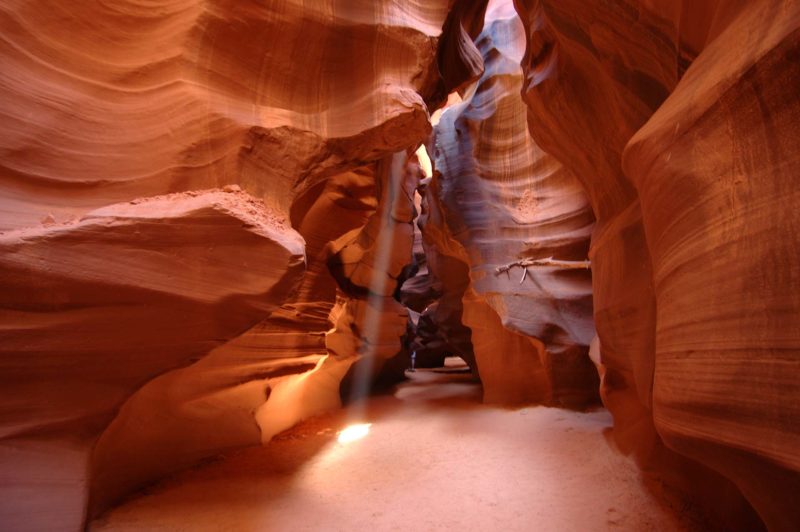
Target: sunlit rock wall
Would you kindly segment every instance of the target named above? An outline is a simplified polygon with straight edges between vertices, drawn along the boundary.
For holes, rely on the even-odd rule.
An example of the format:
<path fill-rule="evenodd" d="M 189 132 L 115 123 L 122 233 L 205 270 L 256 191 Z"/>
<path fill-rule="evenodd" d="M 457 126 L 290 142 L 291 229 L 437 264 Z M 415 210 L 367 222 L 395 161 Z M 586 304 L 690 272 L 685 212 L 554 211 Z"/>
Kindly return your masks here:
<path fill-rule="evenodd" d="M 465 264 L 468 284 L 461 288 L 462 323 L 470 329 L 476 367 L 484 387 L 484 401 L 512 403 L 531 402 L 577 405 L 585 404 L 597 396 L 597 373 L 588 356 L 588 346 L 593 336 L 590 271 L 542 267 L 513 267 L 505 274 L 496 270 L 522 259 L 555 259 L 578 262 L 586 259 L 593 218 L 586 196 L 574 176 L 552 157 L 539 148 L 528 135 L 525 106 L 521 98 L 522 72 L 520 64 L 526 45 L 524 29 L 510 2 L 490 2 L 484 28 L 474 43 L 482 55 L 484 74 L 466 93 L 463 102 L 446 109 L 434 129 L 433 154 L 435 173 L 428 197 L 444 227 L 435 232 L 430 222 L 425 228 L 435 243 L 433 254 L 446 255 L 448 249 Z M 439 271 L 439 278 L 453 274 Z"/>
<path fill-rule="evenodd" d="M 726 476 L 741 490 L 771 530 L 793 530 L 800 524 L 795 494 L 800 486 L 798 388 L 795 383 L 800 373 L 800 282 L 797 195 L 800 31 L 800 5 L 796 2 L 597 2 L 518 0 L 516 4 L 528 31 L 524 95 L 528 107 L 530 132 L 538 143 L 574 171 L 586 190 L 598 219 L 591 250 L 596 324 L 605 374 L 601 393 L 615 418 L 615 435 L 624 448 L 637 450 L 642 458 L 669 461 L 674 472 L 688 467 L 660 448 L 660 442 Z M 729 503 L 724 516 L 735 523 L 736 506 Z M 721 481 L 709 498 L 725 499 Z M 734 524 L 747 529 L 746 515 Z"/>
<path fill-rule="evenodd" d="M 124 405 L 96 445 L 92 463 L 93 509 L 102 509 L 132 489 L 221 451 L 246 445 L 255 445 L 314 413 L 338 406 L 338 383 L 349 365 L 327 359 L 324 334 L 331 326 L 330 317 L 338 286 L 327 268 L 328 242 L 363 226 L 376 207 L 374 179 L 369 169 L 359 169 L 332 177 L 296 200 L 292 209 L 293 224 L 305 239 L 307 259 L 306 269 L 296 288 L 269 317 L 188 367 L 178 369 L 157 377 L 138 390 Z"/>
<path fill-rule="evenodd" d="M 402 379 L 408 356 L 400 338 L 405 334 L 409 311 L 396 298 L 413 257 L 414 232 L 412 223 L 416 216 L 414 197 L 421 173 L 412 152 L 398 152 L 381 160 L 376 167 L 379 202 L 378 208 L 355 238 L 348 235 L 330 244 L 332 254 L 329 264 L 341 287 L 342 296 L 337 304 L 340 308 L 332 330 L 326 335 L 326 344 L 330 354 L 341 358 L 358 354 L 359 358 L 343 386 L 343 394 L 352 398 L 363 396 L 369 389 L 369 384 L 377 377 L 386 382 L 395 382 Z"/>

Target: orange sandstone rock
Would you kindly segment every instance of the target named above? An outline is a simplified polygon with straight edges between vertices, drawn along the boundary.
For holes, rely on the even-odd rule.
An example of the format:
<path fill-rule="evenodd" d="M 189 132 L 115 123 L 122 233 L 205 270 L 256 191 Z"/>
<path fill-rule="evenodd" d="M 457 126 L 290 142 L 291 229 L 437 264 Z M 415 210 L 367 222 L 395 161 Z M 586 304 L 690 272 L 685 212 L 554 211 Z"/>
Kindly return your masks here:
<path fill-rule="evenodd" d="M 302 237 L 261 203 L 243 192 L 202 191 L 194 195 L 178 194 L 153 198 L 141 202 L 117 204 L 92 211 L 77 222 L 11 231 L 0 235 L 0 274 L 4 284 L 0 300 L 5 323 L 0 336 L 0 376 L 5 398 L 0 404 L 0 452 L 3 466 L 2 521 L 10 528 L 79 529 L 89 488 L 87 474 L 93 444 L 128 396 L 144 383 L 166 371 L 187 364 L 266 317 L 298 282 L 304 270 L 304 243 Z"/>
<path fill-rule="evenodd" d="M 591 2 L 516 0 L 528 34 L 523 94 L 529 109 L 529 130 L 538 143 L 571 169 L 586 189 L 597 219 L 591 250 L 596 325 L 604 374 L 601 392 L 615 419 L 615 439 L 652 466 L 660 461 L 675 473 L 690 471 L 687 483 L 724 508 L 718 517 L 729 526 L 758 526 L 740 505 L 725 495 L 731 488 L 701 467 L 664 450 L 660 442 L 726 476 L 745 495 L 771 530 L 793 530 L 800 520 L 794 495 L 800 486 L 796 449 L 800 426 L 793 381 L 800 368 L 798 326 L 800 300 L 790 295 L 796 292 L 797 219 L 792 182 L 797 164 L 797 63 L 800 5 L 794 2 Z"/>

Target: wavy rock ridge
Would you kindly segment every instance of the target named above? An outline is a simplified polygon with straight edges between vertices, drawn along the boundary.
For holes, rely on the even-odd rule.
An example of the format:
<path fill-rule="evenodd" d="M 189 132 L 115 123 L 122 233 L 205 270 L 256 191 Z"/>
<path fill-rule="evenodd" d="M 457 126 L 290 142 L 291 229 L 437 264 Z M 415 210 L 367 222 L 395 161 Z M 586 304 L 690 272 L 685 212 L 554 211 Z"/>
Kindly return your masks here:
<path fill-rule="evenodd" d="M 596 393 L 596 372 L 587 355 L 592 336 L 590 275 L 588 271 L 520 267 L 505 274 L 496 270 L 521 259 L 553 257 L 576 261 L 585 260 L 593 219 L 589 205 L 576 179 L 563 166 L 537 146 L 526 132 L 525 107 L 519 94 L 522 83 L 521 61 L 526 43 L 522 25 L 510 3 L 491 3 L 483 31 L 475 41 L 486 69 L 467 93 L 463 102 L 447 109 L 434 129 L 433 151 L 434 181 L 426 190 L 428 209 L 437 212 L 422 225 L 432 249 L 428 254 L 449 257 L 435 262 L 438 278 L 459 276 L 448 268 L 448 262 L 460 261 L 468 278 L 454 287 L 463 324 L 470 329 L 476 369 L 482 380 L 486 402 L 537 402 L 578 405 L 590 402 Z M 436 312 L 446 312 L 444 299 Z"/>
<path fill-rule="evenodd" d="M 440 364 L 447 353 L 460 354 L 482 381 L 485 402 L 583 407 L 599 397 L 614 416 L 613 438 L 620 449 L 698 499 L 723 529 L 796 530 L 800 522 L 800 388 L 800 266 L 800 192 L 800 3 L 793 1 L 544 0 L 440 1 L 112 0 L 71 4 L 49 0 L 10 0 L 0 5 L 0 380 L 0 523 L 8 530 L 75 530 L 141 486 L 219 453 L 264 442 L 302 420 L 401 378 L 411 350 L 422 364 Z M 423 143 L 433 162 L 429 178 L 414 153 Z"/>
<path fill-rule="evenodd" d="M 139 486 L 226 449 L 256 444 L 313 413 L 340 405 L 339 386 L 357 352 L 329 350 L 325 334 L 340 322 L 337 292 L 349 297 L 329 268 L 330 257 L 372 235 L 374 214 L 388 211 L 378 185 L 393 154 L 414 148 L 430 131 L 426 102 L 446 83 L 436 68 L 439 37 L 449 12 L 447 3 L 302 2 L 140 2 L 125 0 L 70 6 L 44 1 L 7 3 L 0 7 L 3 125 L 0 134 L 0 229 L 3 248 L 3 379 L 8 391 L 0 421 L 4 481 L 0 521 L 12 529 L 76 530 L 83 521 Z M 393 315 L 394 328 L 384 331 L 387 352 L 398 353 L 406 317 L 402 308 L 379 312 L 380 317 Z M 390 258 L 386 271 L 397 271 L 410 261 L 410 243 Z M 345 308 L 356 317 L 356 299 Z"/>
<path fill-rule="evenodd" d="M 800 486 L 797 446 L 800 427 L 794 379 L 800 369 L 798 323 L 800 303 L 792 288 L 798 286 L 797 266 L 792 262 L 798 251 L 796 197 L 798 100 L 797 65 L 800 6 L 795 2 L 709 2 L 678 4 L 663 2 L 561 2 L 517 0 L 517 6 L 528 32 L 523 95 L 528 105 L 530 130 L 536 141 L 574 171 L 587 192 L 597 219 L 591 250 L 596 324 L 605 374 L 600 392 L 614 416 L 618 441 L 644 458 L 675 462 L 659 448 L 660 444 L 705 464 L 735 483 L 771 530 L 794 530 L 800 520 L 794 495 Z"/>

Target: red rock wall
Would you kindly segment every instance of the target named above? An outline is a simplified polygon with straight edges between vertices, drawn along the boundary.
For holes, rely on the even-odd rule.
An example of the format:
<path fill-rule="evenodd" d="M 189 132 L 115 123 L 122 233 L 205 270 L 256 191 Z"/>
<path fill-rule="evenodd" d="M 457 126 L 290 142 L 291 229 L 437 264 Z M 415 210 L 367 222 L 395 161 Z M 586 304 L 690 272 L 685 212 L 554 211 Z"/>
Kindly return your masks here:
<path fill-rule="evenodd" d="M 331 327 L 330 316 L 338 287 L 327 267 L 329 242 L 363 226 L 376 207 L 375 187 L 372 172 L 366 168 L 332 177 L 297 200 L 292 207 L 293 224 L 305 240 L 307 258 L 306 269 L 296 288 L 270 316 L 231 341 L 213 350 L 191 366 L 171 371 L 150 381 L 129 398 L 98 441 L 92 458 L 92 511 L 103 509 L 129 491 L 200 460 L 232 448 L 258 444 L 320 408 L 338 406 L 334 389 L 334 403 L 322 401 L 322 406 L 308 401 L 307 410 L 285 408 L 281 415 L 274 415 L 275 405 L 266 406 L 280 398 L 280 393 L 272 397 L 273 391 L 285 388 L 285 382 L 313 372 L 319 374 L 330 368 L 326 363 L 325 332 Z M 343 368 L 335 366 L 329 369 L 334 375 Z M 253 416 L 260 411 L 261 425 Z"/>
<path fill-rule="evenodd" d="M 413 235 L 412 223 L 415 217 L 414 194 L 420 175 L 419 167 L 409 152 L 398 152 L 383 159 L 376 168 L 380 200 L 378 208 L 355 239 L 332 242 L 330 247 L 333 254 L 329 262 L 339 281 L 344 296 L 340 301 L 341 308 L 332 330 L 326 334 L 326 345 L 332 356 L 348 357 L 357 352 L 359 359 L 343 384 L 343 393 L 353 400 L 369 392 L 368 384 L 376 377 L 393 382 L 402 380 L 408 354 L 402 345 L 401 338 L 405 333 L 408 320 L 408 310 L 394 297 L 399 291 L 404 271 L 412 261 Z"/>
<path fill-rule="evenodd" d="M 517 6 L 528 32 L 523 95 L 528 105 L 530 132 L 537 142 L 573 170 L 587 191 L 598 219 L 591 250 L 596 323 L 605 373 L 601 392 L 614 417 L 617 440 L 642 456 L 687 468 L 659 447 L 661 443 L 710 467 L 735 483 L 771 530 L 795 530 L 800 520 L 794 494 L 800 485 L 800 464 L 796 461 L 800 428 L 794 379 L 800 369 L 799 299 L 794 295 L 800 283 L 794 259 L 798 253 L 798 213 L 796 207 L 798 80 L 800 5 L 795 2 L 589 2 L 517 0 Z M 720 481 L 710 498 L 724 499 Z"/>
<path fill-rule="evenodd" d="M 602 375 L 600 394 L 614 416 L 617 444 L 726 508 L 719 521 L 730 528 L 761 525 L 738 494 L 743 493 L 772 530 L 796 530 L 798 523 L 800 416 L 795 378 L 799 373 L 798 168 L 800 4 L 792 1 L 515 0 L 523 29 L 505 1 L 406 2 L 123 0 L 81 3 L 10 0 L 0 5 L 0 315 L 0 473 L 0 522 L 9 530 L 73 530 L 131 490 L 221 451 L 265 441 L 303 418 L 340 405 L 340 396 L 381 378 L 397 378 L 407 360 L 400 339 L 407 331 L 408 311 L 396 301 L 412 261 L 418 168 L 411 153 L 424 140 L 434 159 L 436 175 L 422 186 L 419 224 L 429 272 L 416 293 L 419 315 L 414 346 L 463 355 L 480 374 L 488 401 L 581 404 L 592 397 L 596 376 L 585 355 L 596 325 L 592 352 Z M 591 292 L 588 272 L 537 267 L 496 275 L 496 269 L 526 258 L 585 259 L 590 232 Z M 456 90 L 463 102 L 445 112 L 432 138 L 428 113 Z"/>
<path fill-rule="evenodd" d="M 244 192 L 233 190 L 175 194 L 111 205 L 88 213 L 79 221 L 16 230 L 0 234 L 0 274 L 4 284 L 0 299 L 4 323 L 0 336 L 0 381 L 3 385 L 1 458 L 5 480 L 2 487 L 3 522 L 11 529 L 77 529 L 80 525 L 87 495 L 86 473 L 94 440 L 116 414 L 124 399 L 163 370 L 188 364 L 274 310 L 299 281 L 304 269 L 304 241 L 282 218 Z"/>
<path fill-rule="evenodd" d="M 59 220 L 109 203 L 175 191 L 204 189 L 234 183 L 278 209 L 287 209 L 297 192 L 313 187 L 320 179 L 354 166 L 354 161 L 375 159 L 408 146 L 429 128 L 422 96 L 430 87 L 436 52 L 436 40 L 448 10 L 445 2 L 412 3 L 407 6 L 361 1 L 343 9 L 334 2 L 266 2 L 226 0 L 209 4 L 188 0 L 142 3 L 130 0 L 75 5 L 46 0 L 5 3 L 1 10 L 4 32 L 2 61 L 4 134 L 1 139 L 3 228 L 36 224 L 50 212 Z"/>
<path fill-rule="evenodd" d="M 796 381 L 800 364 L 800 266 L 795 262 L 800 252 L 800 80 L 800 5 L 796 3 L 766 2 L 719 10 L 717 16 L 729 19 L 715 28 L 717 36 L 708 42 L 669 97 L 629 143 L 624 154 L 624 168 L 639 192 L 648 247 L 652 258 L 656 308 L 656 349 L 653 410 L 657 429 L 669 446 L 716 469 L 737 483 L 771 529 L 796 529 L 800 524 L 796 493 L 800 493 L 800 389 Z"/>
<path fill-rule="evenodd" d="M 426 103 L 443 81 L 436 68 L 438 39 L 448 13 L 448 2 L 376 3 L 222 1 L 211 4 L 186 0 L 142 3 L 134 0 L 71 4 L 42 0 L 6 3 L 0 6 L 0 94 L 0 231 L 2 290 L 2 379 L 8 392 L 0 406 L 0 457 L 5 481 L 0 489 L 0 521 L 9 529 L 76 530 L 88 511 L 95 513 L 133 488 L 224 449 L 257 443 L 312 413 L 339 405 L 339 386 L 356 352 L 328 354 L 325 334 L 336 321 L 337 279 L 328 271 L 332 240 L 348 246 L 381 208 L 379 162 L 415 146 L 430 132 Z M 392 272 L 410 262 L 410 245 L 392 261 Z"/>
<path fill-rule="evenodd" d="M 462 357 L 472 368 L 473 373 L 477 375 L 477 366 L 471 340 L 471 330 L 463 324 L 463 297 L 470 284 L 469 271 L 469 260 L 463 247 L 450 233 L 446 218 L 446 213 L 439 200 L 441 179 L 430 179 L 420 189 L 422 194 L 421 213 L 418 222 L 422 237 L 431 281 L 441 295 L 436 301 L 426 307 L 419 319 L 423 330 L 418 333 L 415 347 L 423 347 L 422 356 L 435 357 L 450 354 Z"/>

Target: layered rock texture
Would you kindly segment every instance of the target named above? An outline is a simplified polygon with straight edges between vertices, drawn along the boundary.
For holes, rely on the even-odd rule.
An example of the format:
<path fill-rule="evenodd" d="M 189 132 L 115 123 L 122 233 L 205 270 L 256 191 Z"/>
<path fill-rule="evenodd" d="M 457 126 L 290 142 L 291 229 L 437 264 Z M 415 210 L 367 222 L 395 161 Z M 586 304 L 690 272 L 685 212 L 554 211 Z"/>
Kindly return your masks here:
<path fill-rule="evenodd" d="M 62 5 L 52 2 L 10 2 L 0 7 L 1 39 L 0 220 L 2 256 L 2 378 L 5 390 L 0 421 L 3 475 L 0 518 L 6 529 L 71 530 L 133 489 L 223 450 L 262 442 L 307 416 L 340 405 L 340 384 L 358 357 L 385 360 L 400 354 L 408 314 L 392 297 L 399 273 L 411 262 L 411 198 L 418 175 L 409 155 L 430 131 L 428 104 L 453 84 L 438 73 L 439 37 L 450 12 L 448 2 L 340 2 L 141 2 L 118 0 L 84 5 Z M 458 19 L 483 21 L 477 13 L 464 9 Z M 384 368 L 376 361 L 365 375 L 368 381 Z"/>
<path fill-rule="evenodd" d="M 463 101 L 445 110 L 434 129 L 432 151 L 435 171 L 432 182 L 425 190 L 427 215 L 421 226 L 428 242 L 430 263 L 438 279 L 449 279 L 436 311 L 441 322 L 458 320 L 469 329 L 474 367 L 483 382 L 486 402 L 515 403 L 533 402 L 578 405 L 589 403 L 597 395 L 596 371 L 588 357 L 588 346 L 595 332 L 592 324 L 591 279 L 588 269 L 513 266 L 521 260 L 553 258 L 576 263 L 586 260 L 593 218 L 589 204 L 576 178 L 551 156 L 540 149 L 528 135 L 524 104 L 520 96 L 523 75 L 520 64 L 526 45 L 524 28 L 510 3 L 491 2 L 483 31 L 475 41 L 484 65 L 484 74 L 466 91 Z"/>
<path fill-rule="evenodd" d="M 338 303 L 334 327 L 326 336 L 326 346 L 331 354 L 338 357 L 350 357 L 354 352 L 360 356 L 352 374 L 344 384 L 344 393 L 355 399 L 369 392 L 368 383 L 379 377 L 396 381 L 401 379 L 406 365 L 406 352 L 399 340 L 404 335 L 409 317 L 406 307 L 395 299 L 408 265 L 412 261 L 414 205 L 414 191 L 421 175 L 412 153 L 398 152 L 382 160 L 376 167 L 376 179 L 381 200 L 378 208 L 355 239 L 340 247 L 338 242 L 332 243 L 331 269 L 340 281 L 344 294 Z"/>
<path fill-rule="evenodd" d="M 583 407 L 599 397 L 614 416 L 616 445 L 718 507 L 724 528 L 795 530 L 800 524 L 800 391 L 800 210 L 800 3 L 795 1 L 483 0 L 394 1 L 118 0 L 76 3 L 10 0 L 0 5 L 0 379 L 0 522 L 4 530 L 80 530 L 89 519 L 142 486 L 221 452 L 263 442 L 308 417 L 359 398 L 375 385 L 400 380 L 412 350 L 422 365 L 440 365 L 446 354 L 462 355 L 482 382 L 485 402 Z"/>
<path fill-rule="evenodd" d="M 523 95 L 528 105 L 530 130 L 537 143 L 569 167 L 585 187 L 597 219 L 591 250 L 596 325 L 604 374 L 601 392 L 615 419 L 617 441 L 646 457 L 672 460 L 658 449 L 661 443 L 720 472 L 742 491 L 771 530 L 791 530 L 800 522 L 795 496 L 800 486 L 799 422 L 796 379 L 800 368 L 798 247 L 798 98 L 800 5 L 796 2 L 591 2 L 516 0 L 528 34 Z"/>
<path fill-rule="evenodd" d="M 403 4 L 360 1 L 345 7 L 335 2 L 285 2 L 225 1 L 208 4 L 191 0 L 142 3 L 130 0 L 73 5 L 44 1 L 4 3 L 3 75 L 3 220 L 1 228 L 33 225 L 50 213 L 58 219 L 121 200 L 170 192 L 208 188 L 234 183 L 279 209 L 286 209 L 299 191 L 309 189 L 325 177 L 353 167 L 353 161 L 373 160 L 413 144 L 414 137 L 424 135 L 428 127 L 423 97 L 436 82 L 436 40 L 447 13 L 446 1 Z"/>
<path fill-rule="evenodd" d="M 77 221 L 16 230 L 0 234 L 3 326 L 0 336 L 0 371 L 5 399 L 2 404 L 3 521 L 16 529 L 13 513 L 33 528 L 80 526 L 89 455 L 96 436 L 109 424 L 127 396 L 166 369 L 190 363 L 223 341 L 238 334 L 266 315 L 294 288 L 303 273 L 304 243 L 300 235 L 259 201 L 241 191 L 214 191 L 162 196 L 107 206 L 88 213 Z M 53 510 L 28 521 L 42 506 Z"/>

